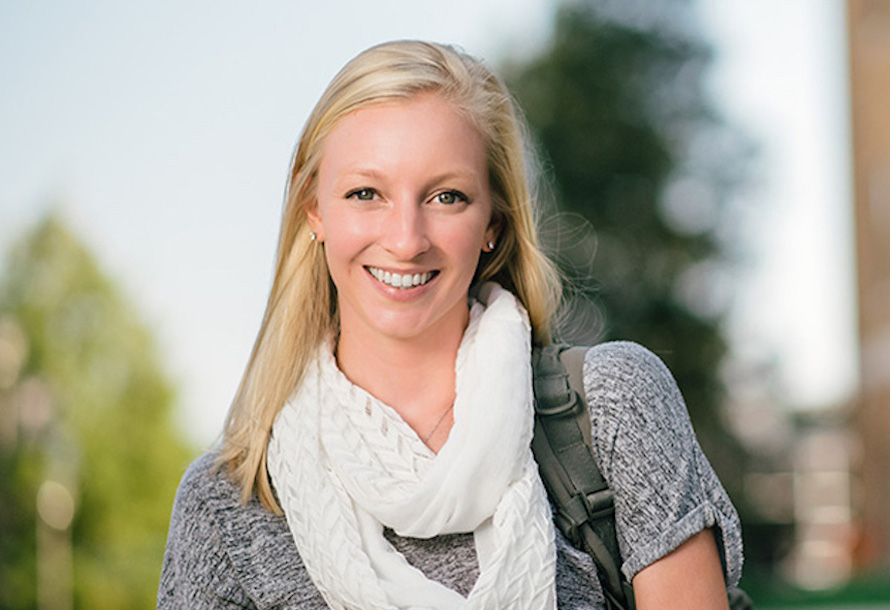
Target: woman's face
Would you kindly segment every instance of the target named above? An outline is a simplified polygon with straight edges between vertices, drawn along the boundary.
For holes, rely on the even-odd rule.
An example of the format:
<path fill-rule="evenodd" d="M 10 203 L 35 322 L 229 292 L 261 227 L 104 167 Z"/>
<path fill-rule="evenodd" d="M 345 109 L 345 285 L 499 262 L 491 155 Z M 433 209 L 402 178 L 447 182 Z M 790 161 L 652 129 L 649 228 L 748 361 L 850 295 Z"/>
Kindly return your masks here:
<path fill-rule="evenodd" d="M 361 109 L 341 119 L 326 138 L 318 171 L 317 208 L 309 212 L 309 222 L 323 243 L 330 273 L 337 288 L 341 334 L 365 343 L 387 339 L 453 339 L 464 331 L 468 316 L 467 295 L 482 249 L 498 233 L 493 225 L 484 142 L 475 129 L 451 104 L 435 94 L 422 94 L 408 100 Z"/>

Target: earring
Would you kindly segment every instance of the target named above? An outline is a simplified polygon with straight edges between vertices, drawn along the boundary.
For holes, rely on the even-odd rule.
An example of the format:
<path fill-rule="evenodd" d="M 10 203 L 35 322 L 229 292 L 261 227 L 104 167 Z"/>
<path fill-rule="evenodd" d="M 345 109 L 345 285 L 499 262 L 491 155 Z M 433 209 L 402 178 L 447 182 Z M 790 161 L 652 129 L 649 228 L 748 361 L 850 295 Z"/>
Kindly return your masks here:
<path fill-rule="evenodd" d="M 310 240 L 313 241 L 317 241 L 317 236 L 316 232 L 312 231 L 311 233 L 310 231 Z"/>
<path fill-rule="evenodd" d="M 489 252 L 494 250 L 495 246 L 496 245 L 494 241 L 488 241 L 486 245 Z"/>

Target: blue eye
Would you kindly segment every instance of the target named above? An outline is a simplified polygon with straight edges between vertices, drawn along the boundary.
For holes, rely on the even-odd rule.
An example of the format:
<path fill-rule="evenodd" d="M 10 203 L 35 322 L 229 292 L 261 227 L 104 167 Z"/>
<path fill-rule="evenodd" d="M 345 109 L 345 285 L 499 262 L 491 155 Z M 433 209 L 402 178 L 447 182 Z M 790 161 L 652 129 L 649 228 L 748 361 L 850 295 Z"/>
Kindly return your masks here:
<path fill-rule="evenodd" d="M 351 192 L 347 195 L 347 199 L 352 198 L 363 201 L 369 201 L 373 200 L 376 194 L 374 190 L 370 188 L 363 188 L 355 191 Z"/>
<path fill-rule="evenodd" d="M 442 204 L 451 205 L 460 202 L 467 202 L 468 200 L 466 196 L 458 191 L 454 190 L 450 191 L 446 191 L 441 193 L 436 196 L 437 201 Z"/>

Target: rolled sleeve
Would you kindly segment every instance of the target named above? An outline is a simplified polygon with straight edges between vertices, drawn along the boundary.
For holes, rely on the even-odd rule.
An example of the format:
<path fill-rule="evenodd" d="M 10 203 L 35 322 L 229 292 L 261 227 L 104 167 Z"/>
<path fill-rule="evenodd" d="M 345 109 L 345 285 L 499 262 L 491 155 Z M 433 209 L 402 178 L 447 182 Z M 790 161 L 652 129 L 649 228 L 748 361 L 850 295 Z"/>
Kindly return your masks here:
<path fill-rule="evenodd" d="M 714 528 L 728 588 L 736 586 L 741 575 L 742 553 L 740 525 L 736 511 L 696 439 L 684 401 L 671 374 L 658 357 L 639 345 L 627 342 L 613 342 L 590 348 L 585 359 L 584 378 L 592 425 L 594 450 L 604 476 L 615 493 L 616 524 L 623 561 L 622 570 L 629 581 L 643 568 L 668 554 L 696 533 L 707 528 Z"/>

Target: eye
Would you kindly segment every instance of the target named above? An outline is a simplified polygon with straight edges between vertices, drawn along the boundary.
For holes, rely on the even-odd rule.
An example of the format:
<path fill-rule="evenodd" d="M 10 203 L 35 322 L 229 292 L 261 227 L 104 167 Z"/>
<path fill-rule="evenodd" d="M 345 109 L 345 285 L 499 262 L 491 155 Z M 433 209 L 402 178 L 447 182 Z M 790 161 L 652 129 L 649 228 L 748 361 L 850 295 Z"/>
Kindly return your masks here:
<path fill-rule="evenodd" d="M 468 199 L 463 193 L 455 190 L 451 190 L 440 193 L 434 198 L 436 202 L 447 205 L 452 205 L 459 202 L 467 203 Z"/>
<path fill-rule="evenodd" d="M 375 189 L 367 188 L 362 188 L 351 192 L 347 194 L 347 200 L 352 198 L 363 201 L 370 201 L 374 199 L 376 195 Z"/>

